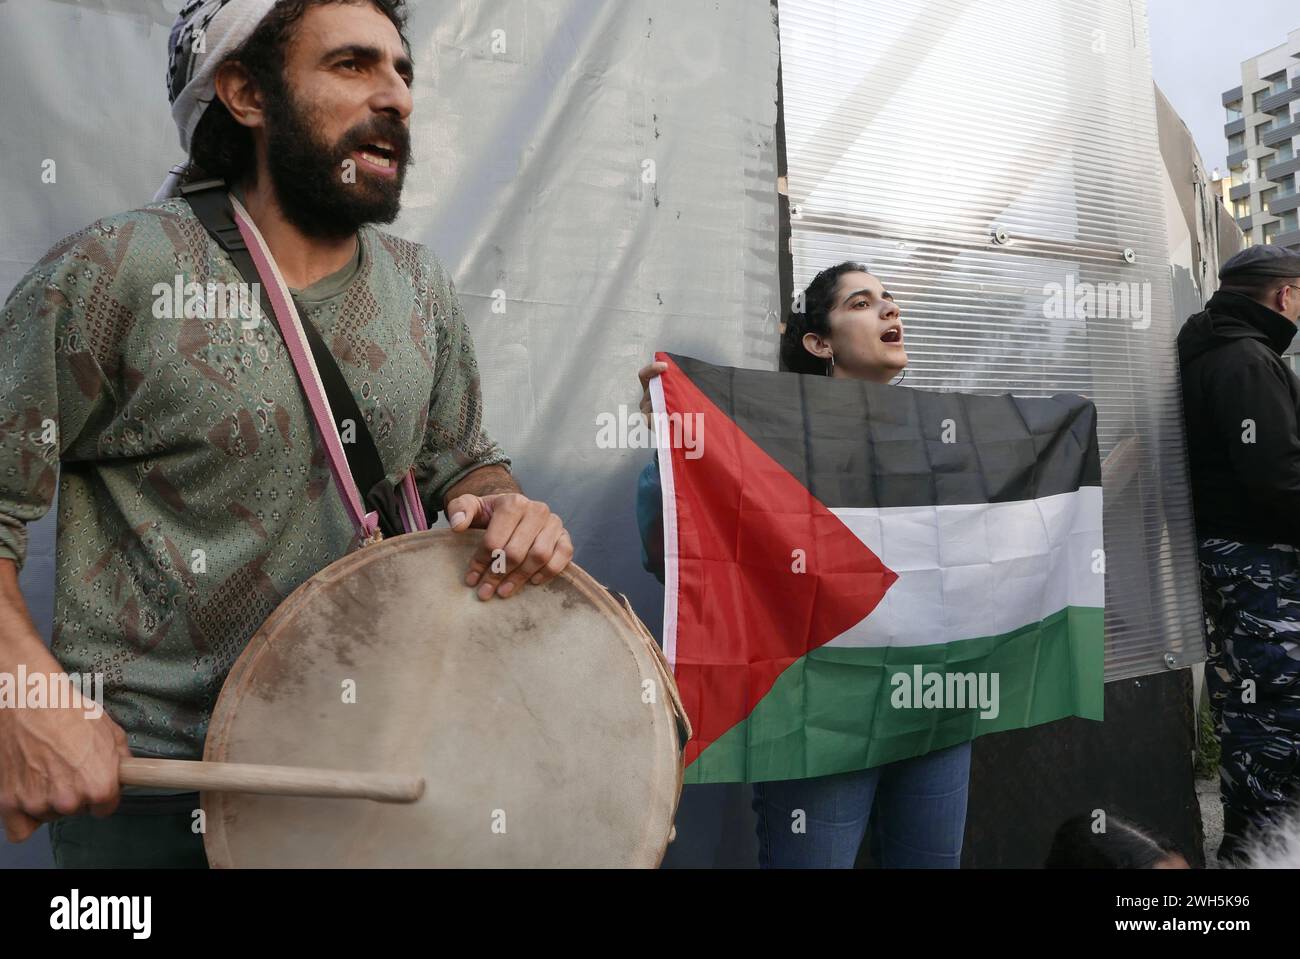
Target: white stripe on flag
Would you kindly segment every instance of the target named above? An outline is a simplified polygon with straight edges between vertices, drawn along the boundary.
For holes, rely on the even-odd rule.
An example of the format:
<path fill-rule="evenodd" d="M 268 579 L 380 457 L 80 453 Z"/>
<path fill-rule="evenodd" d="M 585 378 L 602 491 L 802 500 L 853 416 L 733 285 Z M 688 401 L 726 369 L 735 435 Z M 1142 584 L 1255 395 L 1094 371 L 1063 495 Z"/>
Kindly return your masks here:
<path fill-rule="evenodd" d="M 1069 493 L 1032 500 L 991 504 L 832 510 L 898 577 L 878 607 L 865 619 L 832 641 L 829 646 L 910 646 L 931 645 L 1004 634 L 1042 620 L 1068 606 L 1104 606 L 1104 575 L 1095 571 L 1102 546 L 1102 488 L 1091 485 Z"/>
<path fill-rule="evenodd" d="M 663 627 L 663 651 L 670 670 L 675 670 L 675 656 L 679 575 L 677 521 L 675 502 L 675 488 L 670 441 L 669 430 L 655 430 L 655 437 L 660 469 L 662 496 L 664 571 L 665 575 Z M 650 382 L 652 412 L 662 422 L 667 410 L 661 377 L 656 376 Z"/>

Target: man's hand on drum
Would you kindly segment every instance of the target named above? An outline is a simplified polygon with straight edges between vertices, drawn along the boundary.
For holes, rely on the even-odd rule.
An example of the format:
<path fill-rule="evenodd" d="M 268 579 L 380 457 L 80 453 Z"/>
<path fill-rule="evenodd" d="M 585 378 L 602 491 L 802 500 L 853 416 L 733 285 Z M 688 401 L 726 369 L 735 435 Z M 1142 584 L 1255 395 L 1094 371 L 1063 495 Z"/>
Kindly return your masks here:
<path fill-rule="evenodd" d="M 0 709 L 0 821 L 9 842 L 24 842 L 42 823 L 88 810 L 98 817 L 111 814 L 119 802 L 118 762 L 131 756 L 124 731 L 107 714 L 78 707 Z M 52 671 L 61 672 L 56 663 Z"/>
<path fill-rule="evenodd" d="M 471 474 L 467 482 L 492 471 L 492 477 L 479 485 L 479 492 L 463 491 L 466 482 L 454 487 L 446 507 L 446 514 L 453 531 L 462 532 L 472 528 L 486 529 L 482 543 L 471 560 L 465 581 L 483 601 L 496 596 L 504 599 L 519 592 L 526 585 L 541 585 L 559 575 L 571 562 L 574 552 L 572 541 L 561 519 L 544 503 L 530 499 L 522 494 L 504 469 L 489 467 Z M 512 489 L 491 491 L 502 484 L 502 475 Z"/>

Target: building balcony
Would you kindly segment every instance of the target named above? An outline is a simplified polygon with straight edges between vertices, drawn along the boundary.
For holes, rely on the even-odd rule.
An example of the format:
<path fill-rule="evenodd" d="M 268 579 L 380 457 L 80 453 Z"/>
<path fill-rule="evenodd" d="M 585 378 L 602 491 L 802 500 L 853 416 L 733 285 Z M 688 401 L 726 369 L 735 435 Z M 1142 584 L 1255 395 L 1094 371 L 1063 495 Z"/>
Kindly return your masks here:
<path fill-rule="evenodd" d="M 1243 89 L 1240 85 L 1222 94 L 1222 105 L 1226 107 L 1235 102 L 1243 100 Z"/>
<path fill-rule="evenodd" d="M 1260 143 L 1264 146 L 1274 146 L 1284 141 L 1292 138 L 1300 132 L 1300 120 L 1293 119 L 1290 123 L 1264 133 L 1260 137 Z"/>
<path fill-rule="evenodd" d="M 1251 183 L 1247 182 L 1234 186 L 1230 187 L 1229 194 L 1230 200 L 1235 201 L 1245 199 L 1250 193 Z"/>
<path fill-rule="evenodd" d="M 1261 101 L 1260 109 L 1265 112 L 1271 112 L 1277 108 L 1300 98 L 1300 80 L 1296 80 L 1291 87 L 1276 94 L 1270 96 Z"/>
<path fill-rule="evenodd" d="M 1267 212 L 1272 215 L 1276 216 L 1289 211 L 1297 209 L 1300 205 L 1300 193 L 1293 192 L 1284 196 L 1277 197 L 1269 202 Z"/>
<path fill-rule="evenodd" d="M 1261 171 L 1261 175 L 1270 180 L 1277 181 L 1285 179 L 1300 170 L 1300 156 L 1265 167 Z"/>
<path fill-rule="evenodd" d="M 1243 233 L 1247 233 L 1254 227 L 1254 218 L 1251 214 L 1246 216 L 1235 218 L 1235 221 Z"/>
<path fill-rule="evenodd" d="M 1229 154 L 1226 161 L 1228 168 L 1232 169 L 1243 165 L 1247 159 L 1247 149 L 1243 149 Z"/>
<path fill-rule="evenodd" d="M 1225 124 L 1224 129 L 1225 137 L 1230 137 L 1234 135 L 1244 133 L 1245 129 L 1245 117 Z"/>
<path fill-rule="evenodd" d="M 1300 229 L 1276 235 L 1272 241 L 1273 245 L 1291 248 L 1300 249 Z"/>

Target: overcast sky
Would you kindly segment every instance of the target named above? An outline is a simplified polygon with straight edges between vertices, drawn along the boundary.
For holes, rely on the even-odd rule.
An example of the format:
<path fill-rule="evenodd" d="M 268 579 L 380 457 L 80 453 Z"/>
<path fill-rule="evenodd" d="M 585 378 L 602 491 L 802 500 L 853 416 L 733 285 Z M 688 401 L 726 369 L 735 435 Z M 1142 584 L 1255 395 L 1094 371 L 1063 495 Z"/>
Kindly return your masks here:
<path fill-rule="evenodd" d="M 1286 42 L 1288 32 L 1300 26 L 1300 3 L 1294 0 L 1147 0 L 1154 80 L 1190 128 L 1207 169 L 1224 168 L 1228 147 L 1222 130 L 1227 118 L 1221 100 L 1221 93 L 1240 84 L 1240 62 Z"/>

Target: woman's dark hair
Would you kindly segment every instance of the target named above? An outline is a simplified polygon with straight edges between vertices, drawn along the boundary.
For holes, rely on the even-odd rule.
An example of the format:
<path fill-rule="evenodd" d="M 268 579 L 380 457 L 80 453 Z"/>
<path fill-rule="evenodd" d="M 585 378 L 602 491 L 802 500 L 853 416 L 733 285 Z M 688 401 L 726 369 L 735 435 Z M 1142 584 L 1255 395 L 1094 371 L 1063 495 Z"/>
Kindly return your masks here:
<path fill-rule="evenodd" d="M 792 305 L 781 339 L 780 352 L 781 368 L 790 372 L 827 375 L 830 371 L 828 363 L 807 350 L 803 342 L 804 335 L 811 333 L 823 336 L 830 336 L 830 313 L 834 306 L 836 291 L 842 274 L 856 272 L 869 272 L 868 267 L 858 262 L 848 261 L 826 269 L 819 273 Z"/>
<path fill-rule="evenodd" d="M 369 4 L 389 18 L 402 38 L 403 46 L 410 50 L 405 33 L 407 13 L 404 0 L 280 0 L 240 48 L 226 59 L 243 65 L 259 89 L 269 96 L 284 96 L 286 92 L 284 52 L 296 26 L 310 7 L 336 3 Z M 219 177 L 233 184 L 242 181 L 256 165 L 252 132 L 233 118 L 220 99 L 214 95 L 212 103 L 206 108 L 191 138 L 191 157 L 186 179 L 191 181 L 211 177 Z"/>
<path fill-rule="evenodd" d="M 1104 833 L 1093 832 L 1094 817 L 1088 813 L 1069 818 L 1058 828 L 1044 866 L 1051 868 L 1149 869 L 1171 856 L 1182 856 L 1181 851 L 1170 842 L 1145 830 L 1128 820 L 1116 815 L 1107 816 Z"/>

